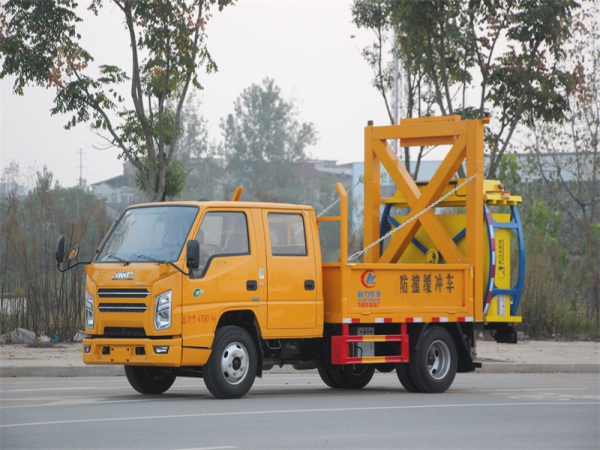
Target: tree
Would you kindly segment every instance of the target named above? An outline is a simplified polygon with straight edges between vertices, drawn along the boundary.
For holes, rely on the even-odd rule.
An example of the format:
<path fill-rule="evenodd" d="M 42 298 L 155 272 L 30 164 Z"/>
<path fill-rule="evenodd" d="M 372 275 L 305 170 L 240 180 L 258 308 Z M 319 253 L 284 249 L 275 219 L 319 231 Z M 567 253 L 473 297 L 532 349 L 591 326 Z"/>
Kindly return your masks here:
<path fill-rule="evenodd" d="M 356 0 L 352 6 L 352 11 L 353 23 L 359 28 L 364 28 L 369 29 L 374 33 L 375 39 L 373 43 L 362 50 L 362 55 L 374 72 L 373 86 L 381 93 L 391 125 L 395 123 L 396 118 L 388 97 L 393 88 L 394 79 L 392 67 L 385 63 L 385 47 L 389 42 L 388 36 L 392 30 L 391 17 L 391 2 L 384 0 L 373 1 L 365 0 Z"/>
<path fill-rule="evenodd" d="M 404 73 L 398 72 L 399 69 L 385 62 L 386 47 L 391 45 L 396 58 L 399 54 L 397 47 L 401 45 L 406 45 L 406 40 L 401 36 L 395 34 L 391 43 L 389 37 L 394 31 L 392 16 L 394 2 L 387 0 L 356 0 L 353 4 L 352 9 L 353 23 L 359 28 L 369 29 L 376 35 L 373 43 L 362 50 L 362 55 L 374 72 L 373 86 L 378 90 L 384 101 L 390 124 L 395 124 L 400 117 L 396 117 L 398 111 L 390 106 L 389 96 L 396 89 L 401 89 L 401 78 L 405 77 L 407 85 L 405 115 L 410 118 L 416 116 L 429 115 L 431 111 L 432 100 L 421 94 L 423 84 L 425 80 L 423 70 L 422 58 L 415 59 L 410 61 L 404 57 Z M 416 180 L 418 175 L 421 159 L 425 151 L 425 147 L 420 147 L 413 170 L 411 166 L 411 155 L 409 147 L 404 147 L 404 165 Z M 401 105 L 394 105 L 399 110 Z"/>
<path fill-rule="evenodd" d="M 531 133 L 529 167 L 530 176 L 541 180 L 541 185 L 535 196 L 562 217 L 563 225 L 559 234 L 561 248 L 568 252 L 568 267 L 570 271 L 569 286 L 566 290 L 571 298 L 578 298 L 590 313 L 596 328 L 600 330 L 600 271 L 597 264 L 600 259 L 600 38 L 600 23 L 597 4 L 576 21 L 572 43 L 569 49 L 569 69 L 578 72 L 583 84 L 579 89 L 572 89 L 568 97 L 569 107 L 566 112 L 564 126 L 553 126 L 541 121 L 535 121 Z"/>
<path fill-rule="evenodd" d="M 217 0 L 111 0 L 90 0 L 88 9 L 96 16 L 108 1 L 121 11 L 129 37 L 132 68 L 129 73 L 115 65 L 101 64 L 94 68 L 92 55 L 80 45 L 81 37 L 76 26 L 83 21 L 77 14 L 77 3 L 73 0 L 35 1 L 11 0 L 4 5 L 4 11 L 0 12 L 0 54 L 3 60 L 0 78 L 15 76 L 13 93 L 23 95 L 25 86 L 35 85 L 56 89 L 56 94 L 51 114 L 67 114 L 72 116 L 64 128 L 70 129 L 79 123 L 87 123 L 112 146 L 120 148 L 122 158 L 127 160 L 136 168 L 139 181 L 149 200 L 166 200 L 168 178 L 174 177 L 179 190 L 183 187 L 184 169 L 179 165 L 173 165 L 181 126 L 182 107 L 191 85 L 201 88 L 197 72 L 201 66 L 209 73 L 217 69 L 205 44 L 205 28 L 210 16 L 209 9 Z M 122 92 L 127 82 L 130 88 L 130 105 Z M 219 9 L 232 1 L 218 0 Z"/>
<path fill-rule="evenodd" d="M 467 2 L 459 0 L 425 0 L 416 2 L 409 0 L 383 0 L 391 26 L 400 40 L 399 55 L 408 70 L 418 70 L 423 75 L 421 96 L 427 101 L 432 100 L 441 114 L 461 114 L 463 118 L 479 117 L 486 110 L 493 112 L 494 121 L 486 135 L 490 156 L 487 176 L 495 177 L 500 162 L 520 124 L 531 125 L 537 120 L 553 123 L 560 122 L 568 108 L 567 93 L 578 81 L 577 72 L 570 72 L 560 67 L 565 57 L 565 46 L 571 34 L 572 14 L 580 6 L 572 0 L 471 0 Z M 466 91 L 472 89 L 479 90 L 479 101 L 468 102 Z M 382 21 L 366 22 L 364 26 L 376 29 Z M 354 6 L 370 2 L 366 0 L 356 0 Z"/>
<path fill-rule="evenodd" d="M 225 142 L 223 149 L 228 171 L 231 177 L 230 189 L 237 184 L 243 186 L 248 193 L 261 200 L 282 201 L 293 201 L 298 198 L 300 182 L 300 164 L 306 160 L 306 147 L 316 143 L 316 132 L 312 123 L 299 123 L 297 119 L 298 113 L 292 101 L 287 101 L 281 96 L 281 92 L 272 79 L 266 78 L 261 85 L 254 84 L 244 90 L 234 103 L 234 112 L 221 122 Z"/>
<path fill-rule="evenodd" d="M 183 133 L 178 143 L 178 152 L 188 174 L 181 198 L 187 200 L 196 200 L 200 198 L 207 198 L 212 200 L 225 199 L 224 188 L 225 171 L 223 165 L 223 159 L 218 153 L 218 145 L 208 138 L 208 122 L 199 112 L 202 106 L 193 93 L 186 102 L 182 114 Z"/>
<path fill-rule="evenodd" d="M 96 247 L 111 225 L 111 219 L 106 215 L 104 201 L 97 199 L 88 187 L 82 185 L 66 189 L 53 182 L 53 175 L 45 167 L 29 180 L 35 183 L 27 194 L 21 193 L 17 182 L 21 177 L 18 165 L 11 163 L 0 177 L 0 182 L 9 187 L 0 199 L 0 334 L 18 327 L 28 328 L 37 333 L 44 331 L 51 337 L 54 333 L 64 340 L 71 339 L 77 331 L 82 329 L 83 319 L 83 305 L 80 299 L 84 297 L 85 271 L 74 270 L 63 273 L 57 272 L 54 257 L 54 247 L 59 234 L 64 234 L 69 245 L 79 245 L 82 250 L 79 261 L 90 260 Z"/>

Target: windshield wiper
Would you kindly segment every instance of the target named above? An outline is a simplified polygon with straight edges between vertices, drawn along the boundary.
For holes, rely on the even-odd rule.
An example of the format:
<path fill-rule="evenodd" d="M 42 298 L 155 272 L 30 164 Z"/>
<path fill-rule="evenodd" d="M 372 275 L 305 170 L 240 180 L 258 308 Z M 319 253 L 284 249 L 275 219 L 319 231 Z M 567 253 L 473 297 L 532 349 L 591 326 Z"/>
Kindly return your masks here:
<path fill-rule="evenodd" d="M 138 255 L 136 258 L 145 260 L 159 264 L 166 264 L 170 265 L 186 276 L 188 276 L 191 274 L 185 272 L 175 264 L 173 262 L 164 260 L 162 261 L 156 259 L 145 255 Z"/>
<path fill-rule="evenodd" d="M 140 259 L 146 260 L 151 262 L 155 262 L 159 264 L 167 264 L 167 262 L 165 261 L 155 260 L 157 259 L 144 255 L 138 255 L 137 258 Z"/>
<path fill-rule="evenodd" d="M 124 263 L 125 265 L 129 265 L 130 263 L 127 261 L 113 254 L 110 254 L 106 255 L 106 258 L 112 258 Z"/>

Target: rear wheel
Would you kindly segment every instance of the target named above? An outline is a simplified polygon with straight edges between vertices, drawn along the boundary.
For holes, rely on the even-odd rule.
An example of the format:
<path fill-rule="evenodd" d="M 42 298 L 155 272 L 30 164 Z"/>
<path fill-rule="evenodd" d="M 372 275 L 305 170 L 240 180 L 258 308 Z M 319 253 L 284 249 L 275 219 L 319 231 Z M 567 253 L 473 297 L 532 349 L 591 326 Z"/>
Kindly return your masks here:
<path fill-rule="evenodd" d="M 421 338 L 414 353 L 411 352 L 411 360 L 409 363 L 410 377 L 419 391 L 429 393 L 440 393 L 446 391 L 452 384 L 456 374 L 457 366 L 457 351 L 453 340 L 449 332 L 445 329 L 439 326 L 435 326 L 428 329 Z"/>
<path fill-rule="evenodd" d="M 172 372 L 170 368 L 145 366 L 125 366 L 125 373 L 128 381 L 135 390 L 143 394 L 162 394 L 170 388 L 176 379 L 176 375 Z"/>
<path fill-rule="evenodd" d="M 330 370 L 319 367 L 318 372 L 323 382 L 328 386 L 335 389 L 339 389 L 340 387 L 334 379 L 332 374 L 332 370 Z"/>
<path fill-rule="evenodd" d="M 258 357 L 254 343 L 248 332 L 241 328 L 233 326 L 226 326 L 217 330 L 214 341 L 211 355 L 207 363 L 203 368 L 203 377 L 208 390 L 217 398 L 226 399 L 241 398 L 249 391 L 253 384 L 257 371 Z"/>
<path fill-rule="evenodd" d="M 372 379 L 375 369 L 374 365 L 366 365 L 352 365 L 344 366 L 340 369 L 334 370 L 331 372 L 333 379 L 340 388 L 347 389 L 360 389 L 366 386 Z"/>
<path fill-rule="evenodd" d="M 396 371 L 398 378 L 404 389 L 410 392 L 418 392 L 418 390 L 410 375 L 409 364 L 407 363 L 401 363 L 396 365 Z"/>
<path fill-rule="evenodd" d="M 382 373 L 388 373 L 392 372 L 395 368 L 395 365 L 391 363 L 386 363 L 384 364 L 376 364 L 375 366 L 376 370 L 377 370 Z"/>

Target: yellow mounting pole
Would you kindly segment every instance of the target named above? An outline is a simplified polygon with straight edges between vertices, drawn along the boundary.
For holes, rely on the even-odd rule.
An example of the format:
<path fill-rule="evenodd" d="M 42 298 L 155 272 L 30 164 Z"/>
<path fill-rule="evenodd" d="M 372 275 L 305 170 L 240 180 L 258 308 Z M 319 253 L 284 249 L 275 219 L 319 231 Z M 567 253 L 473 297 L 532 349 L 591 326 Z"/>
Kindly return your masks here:
<path fill-rule="evenodd" d="M 466 207 L 466 223 L 468 231 L 466 235 L 466 260 L 473 268 L 474 279 L 472 296 L 474 303 L 474 321 L 483 321 L 484 275 L 484 269 L 483 265 L 484 255 L 483 245 L 484 241 L 483 191 L 484 171 L 484 125 L 490 122 L 488 117 L 483 119 L 467 121 L 467 156 L 466 173 L 467 177 L 477 174 L 473 182 L 467 184 Z"/>
<path fill-rule="evenodd" d="M 347 263 L 348 259 L 348 195 L 342 183 L 336 183 L 336 188 L 340 197 L 340 262 L 343 264 Z"/>

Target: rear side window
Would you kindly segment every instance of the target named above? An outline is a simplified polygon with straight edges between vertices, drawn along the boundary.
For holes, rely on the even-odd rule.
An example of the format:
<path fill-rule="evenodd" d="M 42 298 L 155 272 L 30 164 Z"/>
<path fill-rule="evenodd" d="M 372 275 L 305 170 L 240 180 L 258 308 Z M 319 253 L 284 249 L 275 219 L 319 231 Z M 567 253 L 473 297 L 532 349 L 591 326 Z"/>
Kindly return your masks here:
<path fill-rule="evenodd" d="M 305 231 L 304 223 L 302 215 L 296 214 L 268 213 L 268 221 L 271 249 L 272 256 L 306 256 L 307 254 Z"/>

